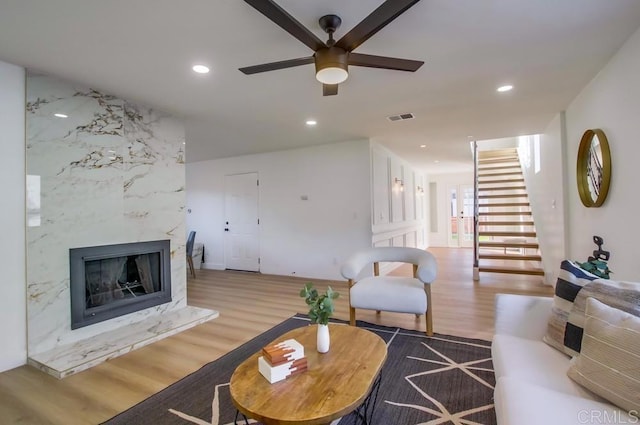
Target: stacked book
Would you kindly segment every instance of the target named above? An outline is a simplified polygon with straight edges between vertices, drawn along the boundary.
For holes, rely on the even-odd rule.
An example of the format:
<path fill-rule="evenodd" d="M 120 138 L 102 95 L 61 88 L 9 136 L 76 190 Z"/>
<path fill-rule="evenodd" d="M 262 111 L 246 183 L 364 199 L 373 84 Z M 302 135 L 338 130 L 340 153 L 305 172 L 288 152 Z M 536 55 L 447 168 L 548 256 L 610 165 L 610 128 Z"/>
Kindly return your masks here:
<path fill-rule="evenodd" d="M 258 358 L 259 371 L 270 383 L 274 383 L 303 372 L 307 370 L 307 360 L 304 354 L 304 347 L 294 339 L 289 339 L 279 343 L 270 345 L 263 348 L 261 352 L 262 356 Z"/>

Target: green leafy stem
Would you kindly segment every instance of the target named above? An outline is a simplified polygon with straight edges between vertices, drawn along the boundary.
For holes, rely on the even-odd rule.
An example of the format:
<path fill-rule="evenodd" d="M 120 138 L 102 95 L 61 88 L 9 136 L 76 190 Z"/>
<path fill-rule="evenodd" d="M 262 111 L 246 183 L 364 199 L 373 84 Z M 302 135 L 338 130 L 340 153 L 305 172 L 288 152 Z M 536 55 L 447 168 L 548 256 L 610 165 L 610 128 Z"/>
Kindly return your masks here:
<path fill-rule="evenodd" d="M 319 294 L 317 290 L 313 287 L 313 283 L 308 282 L 300 292 L 300 297 L 304 298 L 306 303 L 309 307 L 309 317 L 312 323 L 316 323 L 326 325 L 328 322 L 334 311 L 334 300 L 339 297 L 339 293 L 335 291 L 329 286 L 324 294 Z"/>

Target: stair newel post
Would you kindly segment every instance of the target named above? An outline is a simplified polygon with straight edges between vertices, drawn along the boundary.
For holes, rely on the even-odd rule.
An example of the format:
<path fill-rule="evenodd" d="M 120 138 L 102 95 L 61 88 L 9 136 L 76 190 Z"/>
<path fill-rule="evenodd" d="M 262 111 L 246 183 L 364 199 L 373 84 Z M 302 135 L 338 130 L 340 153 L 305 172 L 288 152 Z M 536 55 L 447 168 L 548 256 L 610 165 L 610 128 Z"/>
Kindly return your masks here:
<path fill-rule="evenodd" d="M 477 141 L 472 141 L 473 150 L 474 172 L 474 216 L 473 221 L 474 241 L 473 280 L 475 281 L 479 281 L 479 233 L 478 229 L 479 221 L 479 204 L 478 171 L 479 163 L 478 158 Z"/>

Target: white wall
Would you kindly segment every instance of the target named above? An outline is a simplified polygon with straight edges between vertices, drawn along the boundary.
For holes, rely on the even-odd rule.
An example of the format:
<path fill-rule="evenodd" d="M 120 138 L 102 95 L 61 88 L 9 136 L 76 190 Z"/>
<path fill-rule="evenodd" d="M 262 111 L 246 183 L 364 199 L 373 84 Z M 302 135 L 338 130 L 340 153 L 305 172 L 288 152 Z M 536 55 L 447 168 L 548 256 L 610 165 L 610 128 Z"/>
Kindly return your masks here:
<path fill-rule="evenodd" d="M 506 138 L 494 139 L 481 140 L 477 142 L 478 149 L 479 151 L 492 150 L 497 150 L 514 148 L 518 148 L 518 138 L 514 137 L 510 137 Z"/>
<path fill-rule="evenodd" d="M 0 160 L 0 189 L 4 207 L 0 209 L 0 221 L 3 225 L 0 249 L 0 267 L 2 279 L 0 283 L 2 290 L 0 298 L 0 339 L 2 346 L 0 353 L 0 372 L 25 364 L 27 352 L 26 345 L 26 309 L 25 232 L 25 72 L 23 68 L 2 62 L 0 63 L 0 144 L 3 150 Z"/>
<path fill-rule="evenodd" d="M 428 193 L 425 187 L 425 176 L 389 150 L 378 144 L 372 142 L 371 149 L 372 221 L 372 245 L 377 247 L 388 246 L 413 247 L 425 248 L 429 245 L 426 236 L 426 203 Z M 418 191 L 419 186 L 424 192 Z"/>
<path fill-rule="evenodd" d="M 525 136 L 520 139 L 519 153 L 539 244 L 542 257 L 542 266 L 545 272 L 545 280 L 546 284 L 552 284 L 556 281 L 561 261 L 566 258 L 565 239 L 565 201 L 566 189 L 564 185 L 563 167 L 565 114 L 560 112 L 552 121 L 538 139 L 539 147 L 539 156 L 536 161 L 535 136 Z M 539 172 L 535 173 L 535 164 L 537 160 L 541 166 Z"/>
<path fill-rule="evenodd" d="M 640 31 L 639 29 L 570 105 L 566 112 L 567 142 L 567 157 L 565 164 L 568 174 L 568 201 L 569 248 L 568 253 L 571 258 L 584 261 L 595 248 L 591 238 L 595 233 L 605 239 L 604 249 L 611 251 L 612 255 L 609 265 L 614 272 L 613 279 L 640 281 L 640 262 L 638 258 L 640 239 L 640 228 L 638 220 L 640 209 L 638 177 L 640 161 L 640 128 L 638 122 L 640 114 Z M 605 204 L 599 208 L 585 208 L 580 201 L 576 184 L 576 159 L 579 143 L 583 132 L 591 128 L 601 128 L 607 136 L 610 146 L 612 161 L 612 176 L 610 190 Z"/>
<path fill-rule="evenodd" d="M 192 211 L 187 214 L 187 229 L 197 231 L 196 241 L 205 244 L 205 268 L 224 268 L 224 175 L 257 172 L 260 180 L 259 197 L 261 273 L 329 279 L 342 279 L 339 271 L 341 263 L 356 249 L 371 246 L 371 197 L 369 140 L 355 141 L 224 159 L 196 162 L 187 164 L 187 208 Z M 305 194 L 309 200 L 300 199 Z"/>
<path fill-rule="evenodd" d="M 436 183 L 437 198 L 437 223 L 438 227 L 437 232 L 429 232 L 429 242 L 430 246 L 439 247 L 449 247 L 448 227 L 450 202 L 449 204 L 449 192 L 451 187 L 459 185 L 473 185 L 473 171 L 466 173 L 439 174 L 429 175 L 428 179 L 430 183 Z M 427 188 L 430 186 L 427 183 Z"/>

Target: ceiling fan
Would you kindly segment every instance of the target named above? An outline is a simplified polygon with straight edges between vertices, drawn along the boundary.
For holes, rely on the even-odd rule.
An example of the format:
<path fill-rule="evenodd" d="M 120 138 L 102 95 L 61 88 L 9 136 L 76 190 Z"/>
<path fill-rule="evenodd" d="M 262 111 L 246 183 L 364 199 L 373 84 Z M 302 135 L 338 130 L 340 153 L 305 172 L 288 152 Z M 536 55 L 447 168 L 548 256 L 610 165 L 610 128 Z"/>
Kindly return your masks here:
<path fill-rule="evenodd" d="M 425 62 L 420 61 L 356 53 L 352 51 L 420 0 L 387 0 L 340 39 L 336 41 L 332 36 L 341 23 L 341 18 L 336 15 L 325 15 L 319 19 L 320 27 L 328 34 L 329 40 L 325 43 L 272 0 L 244 0 L 250 5 L 283 29 L 313 50 L 315 54 L 311 56 L 240 68 L 239 70 L 245 74 L 253 74 L 315 63 L 316 79 L 323 84 L 323 96 L 338 95 L 338 84 L 344 82 L 348 77 L 348 65 L 416 72 Z"/>

